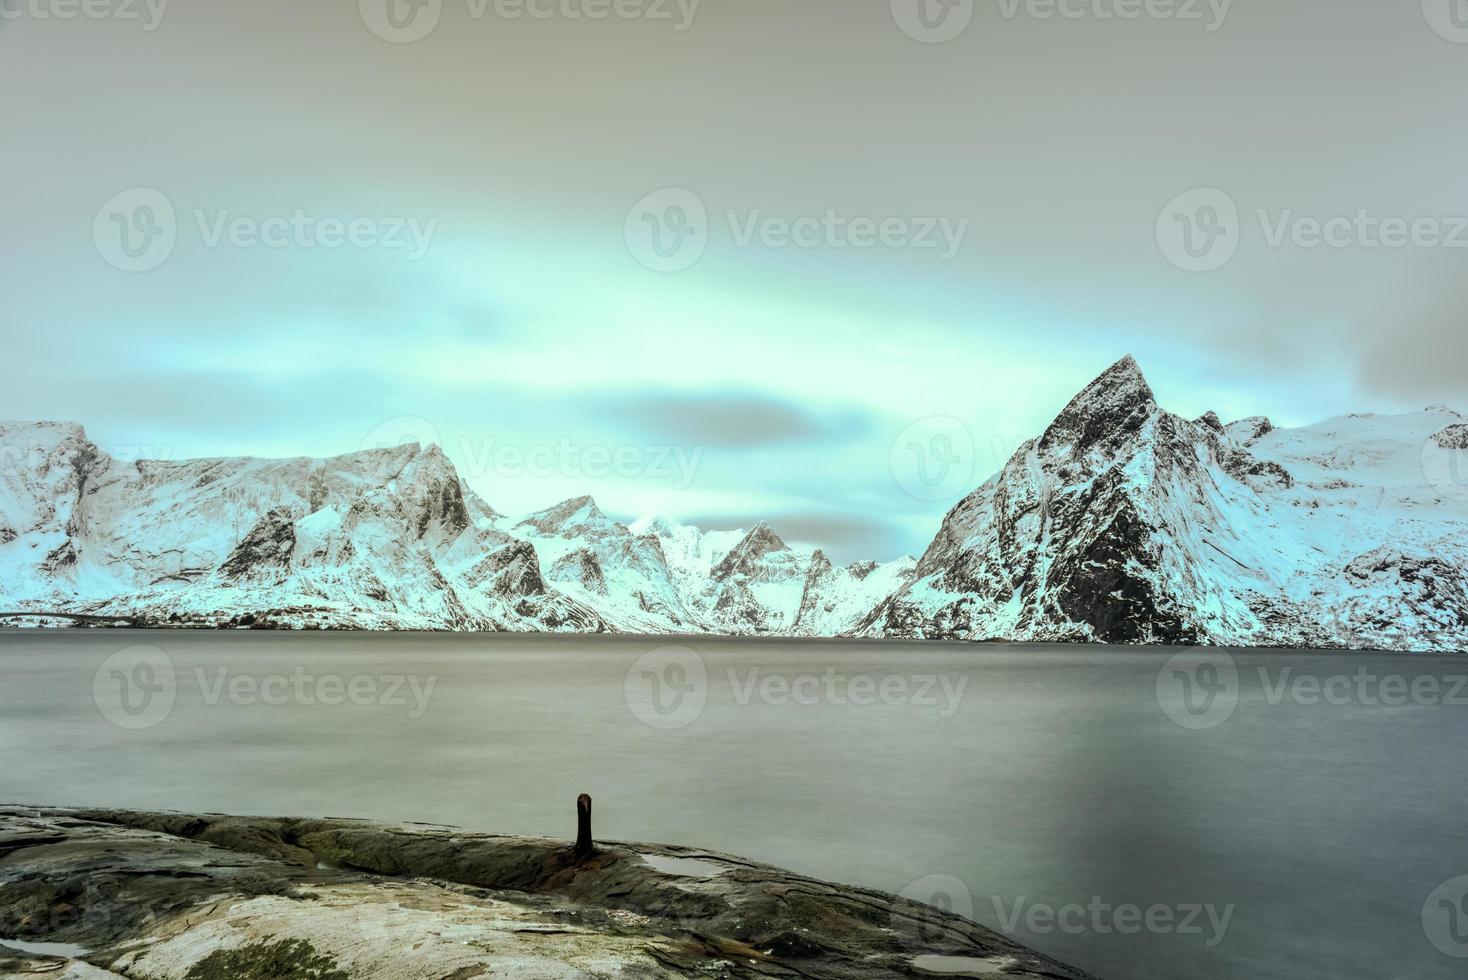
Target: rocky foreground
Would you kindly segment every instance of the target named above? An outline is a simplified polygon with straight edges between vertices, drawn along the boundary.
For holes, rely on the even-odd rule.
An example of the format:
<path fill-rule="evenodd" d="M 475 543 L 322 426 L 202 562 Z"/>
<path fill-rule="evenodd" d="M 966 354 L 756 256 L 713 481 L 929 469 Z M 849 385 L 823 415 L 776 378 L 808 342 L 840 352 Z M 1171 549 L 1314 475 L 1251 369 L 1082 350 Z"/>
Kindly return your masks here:
<path fill-rule="evenodd" d="M 471 833 L 439 825 L 392 825 L 342 819 L 300 819 L 0 806 L 0 976 L 311 980 L 360 978 L 763 977 L 853 978 L 942 976 L 1028 978 L 1087 978 L 965 919 L 893 895 L 821 882 L 730 856 L 682 847 L 598 842 L 592 856 L 578 859 L 569 845 L 556 840 Z"/>

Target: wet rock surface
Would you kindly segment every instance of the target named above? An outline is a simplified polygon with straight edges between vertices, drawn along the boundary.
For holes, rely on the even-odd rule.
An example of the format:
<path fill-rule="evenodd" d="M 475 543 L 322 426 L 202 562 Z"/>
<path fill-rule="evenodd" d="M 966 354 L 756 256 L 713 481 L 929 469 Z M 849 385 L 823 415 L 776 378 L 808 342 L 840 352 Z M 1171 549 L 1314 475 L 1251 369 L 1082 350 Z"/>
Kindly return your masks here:
<path fill-rule="evenodd" d="M 588 860 L 576 861 L 568 841 L 471 833 L 444 826 L 379 824 L 345 819 L 298 819 L 0 806 L 0 976 L 212 978 L 468 978 L 486 976 L 545 977 L 782 977 L 837 978 L 959 976 L 1086 979 L 1088 975 L 1053 962 L 965 919 L 896 896 L 814 880 L 719 853 L 650 844 L 603 843 Z"/>

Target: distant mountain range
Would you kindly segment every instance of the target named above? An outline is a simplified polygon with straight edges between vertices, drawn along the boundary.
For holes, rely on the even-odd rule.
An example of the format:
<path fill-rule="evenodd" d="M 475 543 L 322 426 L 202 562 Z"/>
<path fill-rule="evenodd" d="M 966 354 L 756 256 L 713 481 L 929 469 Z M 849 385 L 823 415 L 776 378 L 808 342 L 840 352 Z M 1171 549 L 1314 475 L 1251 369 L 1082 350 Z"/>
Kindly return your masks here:
<path fill-rule="evenodd" d="M 326 628 L 750 634 L 1438 650 L 1468 650 L 1468 487 L 1424 475 L 1424 459 L 1468 450 L 1468 419 L 1441 405 L 1403 416 L 1349 416 L 1306 428 L 1278 429 L 1261 416 L 1224 424 L 1212 413 L 1191 421 L 1161 410 L 1135 361 L 1125 357 L 1095 380 L 991 479 L 952 509 L 922 558 L 835 566 L 823 553 L 793 549 L 763 522 L 746 531 L 707 531 L 655 517 L 625 525 L 607 516 L 586 496 L 516 519 L 498 513 L 468 489 L 439 447 L 410 445 L 319 460 L 215 459 L 123 462 L 106 455 L 75 424 L 0 422 L 0 610 L 126 618 L 139 624 Z"/>

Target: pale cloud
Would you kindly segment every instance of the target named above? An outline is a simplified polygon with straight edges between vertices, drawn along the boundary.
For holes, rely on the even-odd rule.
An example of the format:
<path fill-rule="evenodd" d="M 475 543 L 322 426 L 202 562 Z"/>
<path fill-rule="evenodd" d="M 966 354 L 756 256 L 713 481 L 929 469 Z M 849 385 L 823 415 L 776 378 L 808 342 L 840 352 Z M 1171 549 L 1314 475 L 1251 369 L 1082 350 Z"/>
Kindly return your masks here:
<path fill-rule="evenodd" d="M 394 417 L 428 419 L 472 484 L 500 509 L 525 511 L 586 491 L 628 518 L 650 511 L 739 522 L 771 514 L 857 558 L 864 545 L 880 559 L 922 550 L 952 500 L 922 501 L 905 494 L 888 469 L 892 443 L 914 421 L 955 417 L 971 434 L 977 483 L 1121 353 L 1136 354 L 1163 404 L 1189 416 L 1267 414 L 1293 424 L 1351 411 L 1400 411 L 1440 400 L 1468 410 L 1461 250 L 1270 247 L 1256 214 L 1449 216 L 1468 210 L 1460 167 L 1468 136 L 1443 124 L 1447 95 L 1468 83 L 1468 58 L 1425 26 L 1417 9 L 1364 0 L 1238 7 L 1214 33 L 1151 19 L 1109 24 L 1009 19 L 982 5 L 963 37 L 921 46 L 897 30 L 885 3 L 707 4 L 686 32 L 612 19 L 600 24 L 471 21 L 450 4 L 437 31 L 417 44 L 386 45 L 362 25 L 355 5 L 263 1 L 229 8 L 175 7 L 146 35 L 123 22 L 0 20 L 0 84 L 38 94 L 0 107 L 5 305 L 0 416 L 76 419 L 109 444 L 167 444 L 176 455 L 345 453 Z M 830 211 L 847 216 L 969 219 L 963 248 L 949 261 L 917 249 L 743 247 L 719 216 L 730 212 L 793 220 Z M 421 259 L 392 250 L 210 247 L 193 216 L 401 216 L 436 230 Z M 685 485 L 653 474 L 508 476 L 476 465 L 490 440 L 503 447 L 677 445 L 703 453 Z M 1241 212 L 1239 252 L 1223 269 L 1191 275 L 1169 265 L 1154 238 L 1157 213 L 1172 196 L 1197 187 L 1225 188 Z M 132 186 L 163 190 L 180 216 L 178 245 L 159 269 L 130 275 L 107 265 L 90 238 L 99 205 Z M 695 189 L 715 221 L 703 258 L 670 275 L 640 266 L 622 236 L 631 204 L 667 186 Z"/>

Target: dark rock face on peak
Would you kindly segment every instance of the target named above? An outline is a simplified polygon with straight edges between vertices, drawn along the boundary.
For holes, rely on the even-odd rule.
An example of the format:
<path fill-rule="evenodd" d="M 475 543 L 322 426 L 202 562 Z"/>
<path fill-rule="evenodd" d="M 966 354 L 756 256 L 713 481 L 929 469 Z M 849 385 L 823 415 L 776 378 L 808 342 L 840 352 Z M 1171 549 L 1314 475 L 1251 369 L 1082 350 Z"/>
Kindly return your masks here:
<path fill-rule="evenodd" d="M 1199 423 L 1207 426 L 1215 431 L 1220 433 L 1224 432 L 1224 426 L 1216 412 L 1209 411 L 1195 421 Z"/>
<path fill-rule="evenodd" d="M 493 594 L 503 597 L 524 597 L 544 594 L 545 589 L 536 552 L 528 542 L 514 541 L 486 556 L 474 565 L 467 577 L 468 584 L 473 588 L 487 587 Z"/>
<path fill-rule="evenodd" d="M 762 572 L 764 561 L 768 556 L 790 552 L 789 546 L 762 520 L 713 568 L 711 575 L 715 580 L 721 581 L 737 575 L 756 576 Z"/>
<path fill-rule="evenodd" d="M 1432 436 L 1433 443 L 1444 449 L 1455 449 L 1459 450 L 1468 449 L 1468 423 L 1454 423 L 1443 428 Z"/>
<path fill-rule="evenodd" d="M 821 602 L 828 598 L 831 583 L 835 576 L 833 565 L 821 550 L 816 550 L 812 556 L 806 575 L 796 619 L 797 628 L 804 621 L 809 621 L 817 611 Z"/>
<path fill-rule="evenodd" d="M 907 636 L 982 638 L 988 635 L 1130 643 L 1192 643 L 1204 635 L 1160 580 L 1171 575 L 1179 558 L 1166 539 L 1166 505 L 1175 487 L 1184 498 L 1195 498 L 1202 478 L 1195 443 L 1218 439 L 1214 428 L 1163 413 L 1134 360 L 1128 357 L 1113 365 L 1070 402 L 1039 440 L 1023 445 L 1003 470 L 949 513 L 935 541 L 921 559 L 908 593 L 928 593 L 919 604 L 900 592 L 874 610 L 865 627 L 868 632 Z"/>
<path fill-rule="evenodd" d="M 1275 430 L 1275 427 L 1269 418 L 1262 416 L 1254 416 L 1241 419 L 1224 427 L 1224 432 L 1236 441 L 1245 446 L 1252 444 Z"/>
<path fill-rule="evenodd" d="M 1145 422 L 1158 411 L 1152 391 L 1134 359 L 1127 356 L 1114 364 L 1079 393 L 1056 418 L 1041 437 L 1039 445 L 1042 452 L 1055 447 L 1067 447 L 1078 456 L 1094 451 L 1104 452 L 1115 448 L 1140 431 Z"/>
<path fill-rule="evenodd" d="M 551 568 L 549 574 L 550 579 L 555 582 L 573 582 L 593 594 L 603 596 L 608 595 L 608 589 L 601 563 L 594 552 L 586 548 L 582 548 L 567 554 L 557 561 Z"/>
<path fill-rule="evenodd" d="M 289 508 L 277 507 L 262 516 L 220 566 L 219 571 L 224 578 L 232 580 L 253 579 L 259 581 L 279 582 L 285 578 L 295 544 L 294 518 Z"/>

